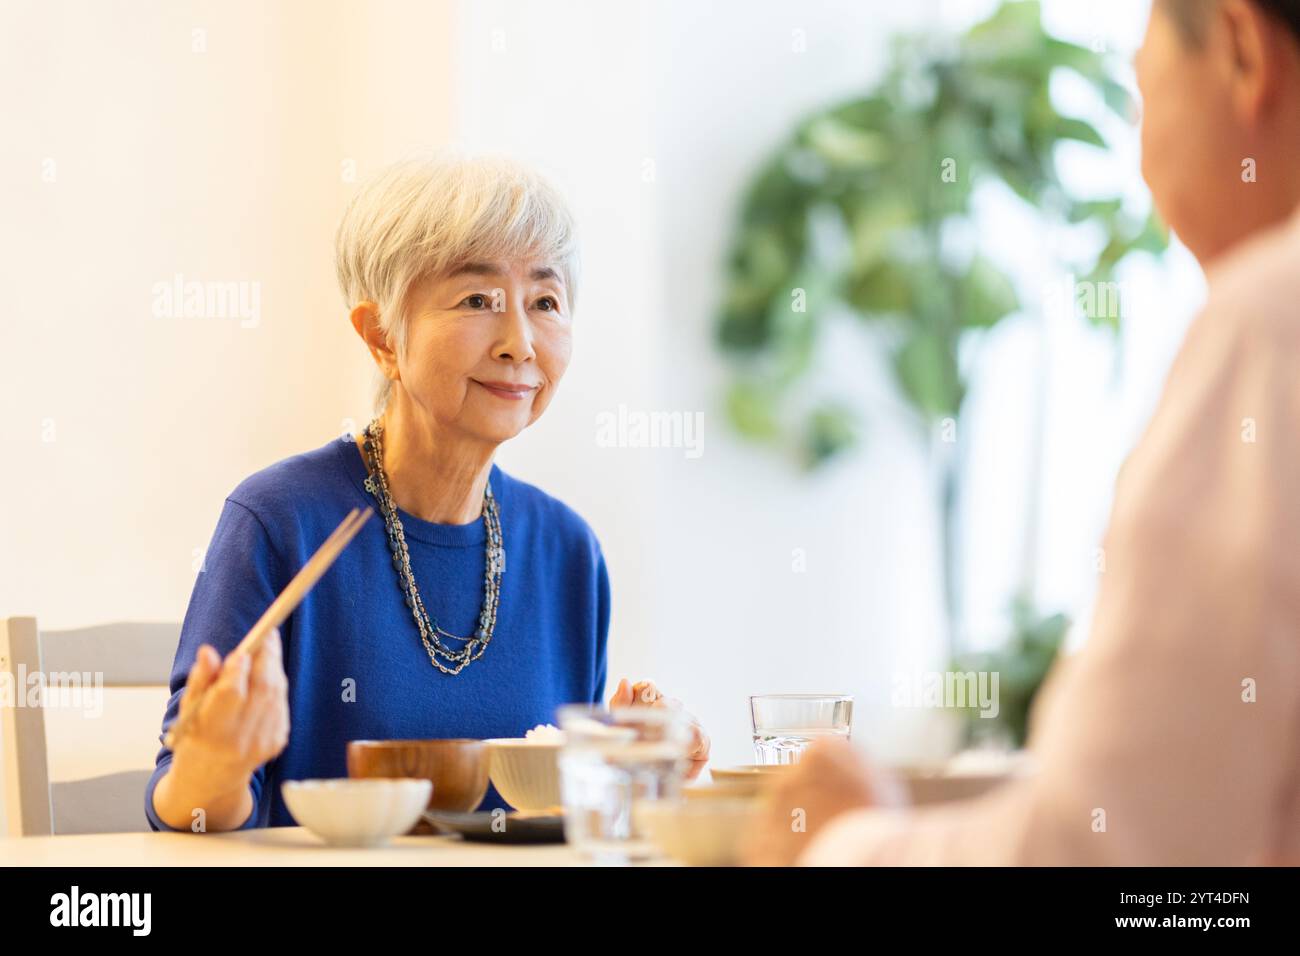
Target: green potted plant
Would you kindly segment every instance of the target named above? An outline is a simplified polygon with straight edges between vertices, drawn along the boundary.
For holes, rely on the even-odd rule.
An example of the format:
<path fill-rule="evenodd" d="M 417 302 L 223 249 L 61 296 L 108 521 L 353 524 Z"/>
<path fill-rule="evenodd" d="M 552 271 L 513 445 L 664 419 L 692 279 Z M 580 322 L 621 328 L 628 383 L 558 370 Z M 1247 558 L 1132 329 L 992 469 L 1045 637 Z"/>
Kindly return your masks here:
<path fill-rule="evenodd" d="M 954 227 L 979 237 L 974 195 L 981 185 L 1001 183 L 1051 224 L 1066 227 L 1090 224 L 1092 240 L 1083 256 L 1058 262 L 1086 288 L 1115 288 L 1115 268 L 1133 251 L 1161 252 L 1168 242 L 1164 229 L 1146 212 L 1134 215 L 1119 196 L 1078 198 L 1060 180 L 1056 152 L 1061 142 L 1082 142 L 1103 151 L 1109 144 L 1093 123 L 1058 111 L 1049 92 L 1052 76 L 1063 69 L 1084 78 L 1107 108 L 1128 117 L 1134 106 L 1108 55 L 1051 36 L 1043 28 L 1038 0 L 1003 3 L 992 16 L 955 39 L 904 37 L 896 41 L 888 68 L 874 90 L 806 116 L 764 161 L 744 194 L 727 264 L 725 293 L 716 319 L 716 337 L 729 368 L 727 417 L 742 435 L 785 452 L 809 469 L 818 467 L 860 440 L 862 416 L 852 400 L 826 389 L 815 372 L 817 349 L 835 316 L 850 313 L 883 344 L 897 388 L 936 457 L 937 497 L 942 516 L 944 592 L 950 656 L 960 653 L 955 535 L 963 464 L 957 426 L 966 399 L 972 364 L 964 359 L 983 333 L 1023 309 L 1016 286 L 980 242 L 952 243 Z M 1119 308 L 1087 310 L 1087 320 L 1117 329 Z M 1017 614 L 1025 616 L 1031 581 L 1024 584 Z"/>

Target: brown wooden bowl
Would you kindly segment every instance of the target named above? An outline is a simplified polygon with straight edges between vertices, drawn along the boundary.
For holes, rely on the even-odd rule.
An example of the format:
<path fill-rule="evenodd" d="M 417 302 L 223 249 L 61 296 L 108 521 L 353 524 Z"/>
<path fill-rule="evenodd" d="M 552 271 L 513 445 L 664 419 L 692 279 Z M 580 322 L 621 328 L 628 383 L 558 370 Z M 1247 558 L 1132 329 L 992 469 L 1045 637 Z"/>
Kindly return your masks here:
<path fill-rule="evenodd" d="M 431 739 L 427 740 L 357 740 L 348 743 L 346 752 L 348 776 L 352 778 L 413 778 L 430 780 L 433 784 L 428 810 L 470 812 L 477 808 L 485 796 L 489 781 L 490 753 L 483 741 L 471 739 Z"/>

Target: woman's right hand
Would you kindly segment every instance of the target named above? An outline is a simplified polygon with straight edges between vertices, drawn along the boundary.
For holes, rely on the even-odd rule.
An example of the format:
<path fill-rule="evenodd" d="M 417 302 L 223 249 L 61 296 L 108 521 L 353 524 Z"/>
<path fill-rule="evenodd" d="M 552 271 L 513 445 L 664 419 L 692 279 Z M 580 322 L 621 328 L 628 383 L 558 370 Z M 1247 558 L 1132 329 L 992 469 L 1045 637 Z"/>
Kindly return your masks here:
<path fill-rule="evenodd" d="M 246 788 L 255 769 L 278 756 L 287 745 L 290 726 L 286 676 L 283 668 L 281 639 L 277 628 L 263 640 L 254 654 L 234 650 L 224 661 L 211 645 L 201 645 L 180 701 L 179 719 L 185 719 L 187 727 L 175 744 L 169 775 L 174 775 L 173 788 L 188 795 L 190 799 L 217 799 Z"/>

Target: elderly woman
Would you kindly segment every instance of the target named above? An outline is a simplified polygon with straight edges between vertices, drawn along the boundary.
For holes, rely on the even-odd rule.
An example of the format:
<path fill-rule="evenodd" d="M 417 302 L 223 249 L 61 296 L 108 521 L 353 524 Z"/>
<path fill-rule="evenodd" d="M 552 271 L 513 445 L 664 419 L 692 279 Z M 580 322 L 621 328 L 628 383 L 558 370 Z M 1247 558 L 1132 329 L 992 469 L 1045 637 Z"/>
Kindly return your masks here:
<path fill-rule="evenodd" d="M 253 474 L 227 498 L 184 619 L 163 731 L 192 705 L 200 708 L 190 731 L 161 753 L 146 793 L 146 813 L 154 829 L 219 830 L 293 824 L 279 793 L 281 780 L 345 776 L 345 746 L 349 740 L 520 736 L 568 702 L 600 702 L 604 694 L 610 599 L 606 562 L 594 533 L 571 508 L 495 466 L 496 449 L 541 417 L 570 363 L 577 270 L 574 224 L 559 194 L 532 172 L 508 161 L 448 157 L 397 164 L 361 189 L 344 215 L 336 241 L 337 272 L 352 323 L 382 375 L 376 417 L 356 440 L 348 435 Z M 277 633 L 253 655 L 230 651 L 343 516 L 355 506 L 382 504 L 391 518 L 370 522 Z M 664 703 L 655 691 L 623 680 L 609 704 Z M 709 743 L 697 727 L 691 776 L 704 765 Z M 483 808 L 504 805 L 491 790 Z"/>

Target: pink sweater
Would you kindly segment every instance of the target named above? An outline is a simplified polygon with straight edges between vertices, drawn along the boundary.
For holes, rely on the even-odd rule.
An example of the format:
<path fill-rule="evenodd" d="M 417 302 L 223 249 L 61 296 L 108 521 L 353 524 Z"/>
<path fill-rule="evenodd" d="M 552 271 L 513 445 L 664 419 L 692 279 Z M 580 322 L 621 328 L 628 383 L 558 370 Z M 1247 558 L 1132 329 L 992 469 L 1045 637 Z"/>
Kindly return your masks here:
<path fill-rule="evenodd" d="M 1219 261 L 1209 272 L 1210 299 L 1189 330 L 1149 428 L 1121 471 L 1104 545 L 1105 567 L 1089 639 L 1081 652 L 1055 672 L 1036 712 L 1030 742 L 1038 772 L 971 802 L 907 811 L 872 809 L 843 814 L 818 834 L 800 861 L 805 864 L 1066 865 L 1155 865 L 1300 863 L 1300 211 L 1285 225 L 1255 238 Z"/>

